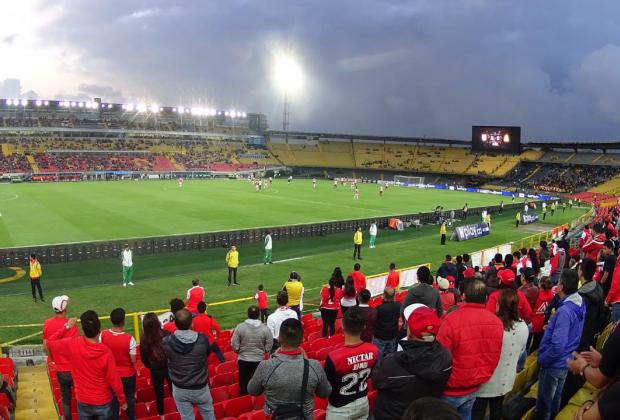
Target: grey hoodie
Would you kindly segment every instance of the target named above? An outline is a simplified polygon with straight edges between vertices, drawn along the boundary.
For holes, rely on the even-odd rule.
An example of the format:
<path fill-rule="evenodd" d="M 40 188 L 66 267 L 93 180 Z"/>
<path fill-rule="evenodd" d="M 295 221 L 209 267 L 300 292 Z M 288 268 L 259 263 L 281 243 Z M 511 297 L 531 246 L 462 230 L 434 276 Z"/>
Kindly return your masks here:
<path fill-rule="evenodd" d="M 231 343 L 233 349 L 238 355 L 239 360 L 250 362 L 259 362 L 264 360 L 264 354 L 270 351 L 273 345 L 273 338 L 271 332 L 268 327 L 260 322 L 260 320 L 246 319 L 245 321 L 237 325 L 232 336 Z"/>

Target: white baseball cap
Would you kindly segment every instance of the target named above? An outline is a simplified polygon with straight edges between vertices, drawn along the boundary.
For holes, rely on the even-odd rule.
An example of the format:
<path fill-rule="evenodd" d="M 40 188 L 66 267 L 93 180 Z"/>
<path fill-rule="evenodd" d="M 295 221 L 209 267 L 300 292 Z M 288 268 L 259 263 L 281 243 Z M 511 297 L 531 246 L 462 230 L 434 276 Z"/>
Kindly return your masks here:
<path fill-rule="evenodd" d="M 69 297 L 66 295 L 61 295 L 63 296 L 58 296 L 53 298 L 52 303 L 52 307 L 55 312 L 63 312 L 67 308 L 69 300 Z"/>

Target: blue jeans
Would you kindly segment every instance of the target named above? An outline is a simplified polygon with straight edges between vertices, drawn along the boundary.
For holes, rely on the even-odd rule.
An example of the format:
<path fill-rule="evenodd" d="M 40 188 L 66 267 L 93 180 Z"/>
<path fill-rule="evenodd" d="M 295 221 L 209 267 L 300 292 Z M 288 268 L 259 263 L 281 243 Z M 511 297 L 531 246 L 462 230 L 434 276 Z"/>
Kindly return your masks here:
<path fill-rule="evenodd" d="M 620 320 L 620 303 L 616 303 L 611 306 L 611 318 L 614 323 Z"/>
<path fill-rule="evenodd" d="M 569 369 L 565 368 L 560 369 L 556 368 L 541 368 L 539 374 L 539 385 L 536 403 L 536 420 L 548 420 L 552 418 L 559 412 L 560 408 L 562 392 L 567 375 Z"/>
<path fill-rule="evenodd" d="M 462 420 L 471 420 L 472 413 L 472 409 L 476 399 L 476 392 L 461 396 L 451 396 L 443 395 L 441 399 L 451 405 L 455 409 L 456 409 L 461 419 Z"/>
<path fill-rule="evenodd" d="M 82 403 L 78 401 L 77 405 L 79 420 L 110 420 L 113 418 L 112 401 L 106 404 L 102 405 L 93 405 Z"/>
<path fill-rule="evenodd" d="M 378 359 L 377 363 L 381 362 L 383 358 L 392 353 L 396 352 L 398 341 L 398 339 L 396 338 L 389 340 L 385 340 L 374 338 L 373 342 L 378 349 Z"/>
<path fill-rule="evenodd" d="M 172 390 L 173 397 L 182 420 L 194 420 L 195 418 L 193 407 L 194 403 L 196 405 L 204 420 L 215 420 L 213 405 L 213 402 L 208 384 L 199 390 L 178 388 L 173 383 Z"/>

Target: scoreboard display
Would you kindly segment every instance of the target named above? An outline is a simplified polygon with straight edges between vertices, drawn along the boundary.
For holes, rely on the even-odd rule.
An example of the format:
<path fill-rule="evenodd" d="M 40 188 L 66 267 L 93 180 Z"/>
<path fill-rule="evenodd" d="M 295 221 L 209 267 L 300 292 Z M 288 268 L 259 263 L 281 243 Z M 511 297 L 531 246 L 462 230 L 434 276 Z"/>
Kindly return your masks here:
<path fill-rule="evenodd" d="M 480 152 L 496 152 L 517 154 L 521 152 L 521 127 L 515 126 L 472 126 L 472 150 Z"/>

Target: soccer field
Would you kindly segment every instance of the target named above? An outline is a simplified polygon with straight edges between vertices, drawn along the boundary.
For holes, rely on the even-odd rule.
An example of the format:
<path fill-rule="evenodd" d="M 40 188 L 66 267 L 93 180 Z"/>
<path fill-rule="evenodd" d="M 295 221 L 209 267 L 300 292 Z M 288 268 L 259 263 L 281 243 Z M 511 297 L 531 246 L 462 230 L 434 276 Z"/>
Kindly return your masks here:
<path fill-rule="evenodd" d="M 251 182 L 240 180 L 206 180 L 186 181 L 181 189 L 175 181 L 137 181 L 24 184 L 0 185 L 0 247 L 25 246 L 155 236 L 286 225 L 432 211 L 439 204 L 447 210 L 461 208 L 466 201 L 470 207 L 498 205 L 502 197 L 491 195 L 453 191 L 392 187 L 380 198 L 377 184 L 360 184 L 361 196 L 357 202 L 349 186 L 334 188 L 330 181 L 320 181 L 314 191 L 311 180 L 299 179 L 289 183 L 284 180 L 275 180 L 270 188 L 256 192 Z"/>

